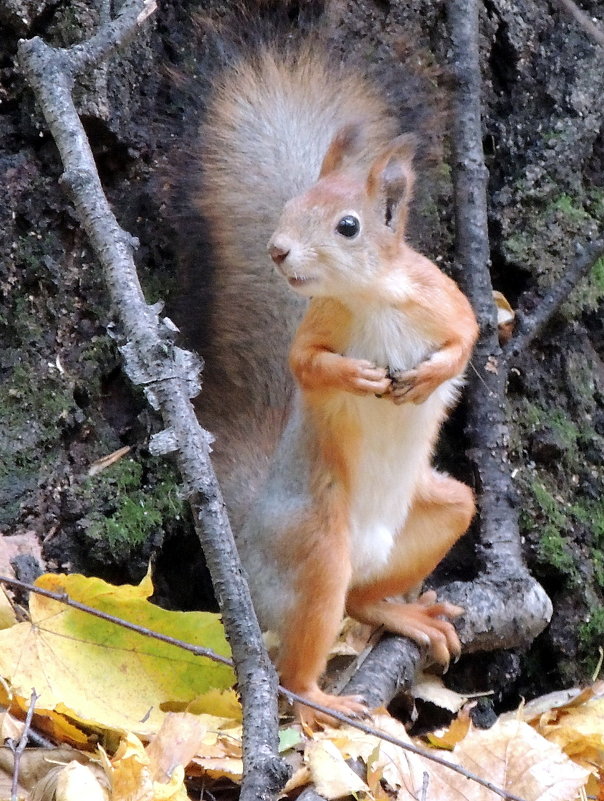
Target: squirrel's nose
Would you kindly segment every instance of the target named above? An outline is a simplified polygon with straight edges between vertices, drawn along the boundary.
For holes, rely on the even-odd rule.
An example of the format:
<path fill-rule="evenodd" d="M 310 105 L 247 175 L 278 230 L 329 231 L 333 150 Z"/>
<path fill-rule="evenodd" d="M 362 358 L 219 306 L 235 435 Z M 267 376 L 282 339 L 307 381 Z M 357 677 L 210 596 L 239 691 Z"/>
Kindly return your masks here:
<path fill-rule="evenodd" d="M 281 265 L 285 260 L 290 253 L 290 249 L 285 247 L 274 244 L 269 245 L 269 253 L 272 259 L 276 265 Z"/>

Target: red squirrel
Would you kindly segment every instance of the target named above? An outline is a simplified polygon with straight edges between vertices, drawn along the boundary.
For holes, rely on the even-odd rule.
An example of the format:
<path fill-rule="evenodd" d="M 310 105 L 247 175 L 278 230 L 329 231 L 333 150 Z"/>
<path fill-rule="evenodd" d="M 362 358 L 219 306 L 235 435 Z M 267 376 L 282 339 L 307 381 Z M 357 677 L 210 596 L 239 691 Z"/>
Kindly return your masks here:
<path fill-rule="evenodd" d="M 462 611 L 426 592 L 414 604 L 392 599 L 417 588 L 467 528 L 475 511 L 471 489 L 431 467 L 431 457 L 441 423 L 454 402 L 477 335 L 477 325 L 471 307 L 454 282 L 408 244 L 405 235 L 413 182 L 414 135 L 397 136 L 398 124 L 379 92 L 355 70 L 333 65 L 319 47 L 309 45 L 289 54 L 267 46 L 253 57 L 245 57 L 221 75 L 208 105 L 200 152 L 202 180 L 194 202 L 206 222 L 213 253 L 212 313 L 199 415 L 216 437 L 215 461 L 260 624 L 280 634 L 277 668 L 286 688 L 339 712 L 361 714 L 366 710 L 358 698 L 330 696 L 319 689 L 319 679 L 344 614 L 410 637 L 428 648 L 434 659 L 444 664 L 461 649 L 455 630 L 447 619 Z M 299 704 L 295 712 L 309 722 L 322 717 Z"/>

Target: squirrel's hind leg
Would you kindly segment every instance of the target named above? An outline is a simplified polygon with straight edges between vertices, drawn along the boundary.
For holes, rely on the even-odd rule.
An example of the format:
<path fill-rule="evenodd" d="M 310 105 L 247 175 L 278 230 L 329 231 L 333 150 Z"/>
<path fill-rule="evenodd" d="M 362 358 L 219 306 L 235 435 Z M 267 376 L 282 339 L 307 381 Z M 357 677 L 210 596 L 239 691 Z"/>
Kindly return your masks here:
<path fill-rule="evenodd" d="M 456 617 L 464 611 L 450 603 L 437 603 L 435 592 L 424 593 L 415 603 L 405 603 L 390 599 L 410 591 L 428 576 L 459 537 L 467 530 L 475 511 L 473 494 L 470 488 L 450 477 L 431 470 L 420 485 L 403 529 L 397 536 L 394 550 L 384 572 L 370 583 L 361 584 L 350 589 L 346 602 L 347 612 L 356 619 L 374 625 L 382 625 L 389 631 L 406 636 L 427 647 L 434 660 L 447 666 L 451 655 L 457 657 L 462 649 L 453 624 L 441 617 Z"/>
<path fill-rule="evenodd" d="M 367 710 L 360 698 L 328 695 L 319 688 L 318 681 L 325 668 L 329 652 L 338 634 L 344 613 L 346 593 L 350 582 L 351 570 L 348 548 L 348 531 L 343 515 L 337 513 L 333 504 L 330 513 L 312 512 L 301 522 L 287 532 L 287 542 L 291 550 L 288 556 L 292 561 L 293 582 L 291 606 L 283 611 L 283 620 L 286 625 L 279 631 L 280 645 L 277 666 L 282 683 L 286 688 L 311 701 L 341 713 L 354 716 L 367 714 Z M 296 702 L 293 708 L 297 717 L 311 727 L 316 721 L 334 723 L 333 717 Z"/>

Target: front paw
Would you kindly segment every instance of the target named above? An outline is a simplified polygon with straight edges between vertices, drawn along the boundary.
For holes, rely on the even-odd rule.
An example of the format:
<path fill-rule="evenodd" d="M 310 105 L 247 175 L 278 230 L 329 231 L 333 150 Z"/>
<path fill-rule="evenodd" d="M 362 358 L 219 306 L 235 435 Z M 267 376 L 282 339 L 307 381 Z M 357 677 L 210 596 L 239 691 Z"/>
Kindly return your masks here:
<path fill-rule="evenodd" d="M 367 360 L 355 359 L 344 357 L 340 363 L 340 376 L 341 388 L 348 392 L 361 395 L 371 394 L 378 395 L 383 395 L 389 391 L 391 384 L 391 380 L 385 368 L 379 367 Z"/>
<path fill-rule="evenodd" d="M 412 403 L 418 405 L 424 403 L 427 399 L 443 382 L 442 372 L 434 367 L 427 361 L 410 370 L 404 371 L 392 371 L 388 373 L 391 380 L 391 387 L 388 393 L 391 399 L 397 406 L 406 403 Z"/>

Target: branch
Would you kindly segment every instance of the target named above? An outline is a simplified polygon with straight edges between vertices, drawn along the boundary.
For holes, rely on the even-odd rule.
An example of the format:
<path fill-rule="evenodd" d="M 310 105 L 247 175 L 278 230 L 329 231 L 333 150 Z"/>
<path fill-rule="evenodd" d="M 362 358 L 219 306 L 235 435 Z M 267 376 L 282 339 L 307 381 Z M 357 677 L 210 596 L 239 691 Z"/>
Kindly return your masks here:
<path fill-rule="evenodd" d="M 596 25 L 592 21 L 588 15 L 584 12 L 571 0 L 556 0 L 558 6 L 568 12 L 590 37 L 600 46 L 604 47 L 604 32 Z"/>
<path fill-rule="evenodd" d="M 33 714 L 36 702 L 39 697 L 34 688 L 32 690 L 30 700 L 22 733 L 16 746 L 13 741 L 9 740 L 8 745 L 14 756 L 13 773 L 11 785 L 11 801 L 18 801 L 18 792 L 19 774 L 21 758 L 28 741 Z"/>
<path fill-rule="evenodd" d="M 505 799 L 512 801 L 525 801 L 465 769 L 440 757 L 436 754 L 394 737 L 354 718 L 349 717 L 322 705 L 305 699 L 279 685 L 279 693 L 291 703 L 300 702 L 311 708 L 326 714 L 342 723 L 391 743 L 403 749 L 441 765 L 491 790 Z M 19 588 L 42 596 L 140 634 L 175 646 L 195 655 L 207 657 L 232 667 L 232 661 L 207 649 L 168 636 L 73 600 L 66 594 L 60 594 L 8 577 L 0 576 L 0 583 Z M 34 703 L 33 694 L 26 722 L 26 730 L 30 727 Z M 310 790 L 309 797 L 321 798 Z M 400 642 L 405 642 L 400 638 L 395 638 Z"/>
<path fill-rule="evenodd" d="M 568 297 L 570 293 L 584 276 L 587 275 L 596 262 L 604 256 L 604 239 L 598 237 L 586 247 L 576 244 L 576 259 L 543 299 L 531 315 L 517 314 L 518 323 L 514 335 L 504 350 L 505 359 L 508 364 L 520 355 L 540 335 L 560 306 Z"/>
<path fill-rule="evenodd" d="M 173 345 L 174 328 L 167 319 L 159 320 L 159 308 L 146 305 L 133 260 L 134 239 L 119 227 L 104 194 L 88 142 L 74 106 L 71 91 L 77 71 L 108 56 L 118 46 L 128 40 L 153 7 L 147 0 L 128 0 L 116 21 L 103 26 L 90 41 L 65 50 L 51 48 L 38 38 L 19 42 L 19 60 L 23 73 L 33 89 L 59 150 L 64 167 L 62 181 L 72 198 L 77 213 L 104 270 L 114 312 L 120 323 L 126 344 L 121 347 L 129 377 L 144 386 L 148 399 L 161 413 L 169 434 L 160 439 L 164 454 L 168 448 L 176 451 L 176 456 L 221 609 L 236 668 L 244 713 L 243 761 L 245 769 L 241 797 L 244 801 L 272 798 L 284 784 L 289 770 L 278 755 L 277 677 L 267 655 L 243 575 L 221 494 L 209 458 L 209 436 L 199 425 L 188 397 L 196 393 L 196 371 L 192 356 Z"/>
<path fill-rule="evenodd" d="M 505 408 L 506 372 L 498 341 L 496 311 L 492 296 L 492 285 L 489 270 L 490 257 L 487 218 L 487 191 L 488 173 L 484 163 L 482 140 L 478 14 L 478 0 L 449 0 L 447 7 L 452 43 L 451 67 L 456 80 L 453 115 L 453 170 L 456 230 L 456 257 L 462 284 L 476 312 L 481 332 L 467 380 L 468 387 L 466 432 L 470 443 L 469 456 L 475 472 L 480 514 L 480 556 L 483 562 L 483 581 L 497 585 L 506 615 L 506 594 L 520 578 L 534 606 L 526 608 L 526 617 L 532 621 L 531 630 L 534 635 L 534 623 L 541 617 L 538 628 L 543 629 L 551 615 L 551 604 L 540 585 L 528 574 L 522 556 L 516 500 L 507 453 L 509 436 Z M 512 628 L 518 626 L 517 637 L 523 641 L 523 621 L 509 618 Z M 459 592 L 459 584 L 452 587 Z"/>

